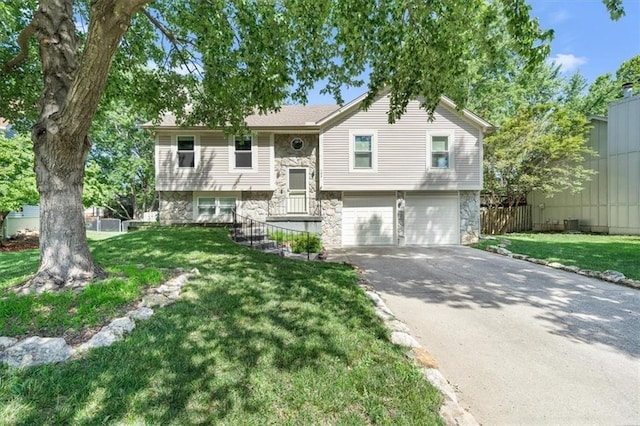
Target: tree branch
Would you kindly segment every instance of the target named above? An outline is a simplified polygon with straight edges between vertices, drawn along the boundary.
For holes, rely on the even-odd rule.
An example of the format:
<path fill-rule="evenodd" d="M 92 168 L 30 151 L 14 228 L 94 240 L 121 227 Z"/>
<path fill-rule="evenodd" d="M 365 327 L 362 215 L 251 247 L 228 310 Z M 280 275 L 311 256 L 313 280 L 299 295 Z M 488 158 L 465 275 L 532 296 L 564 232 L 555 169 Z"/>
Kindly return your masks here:
<path fill-rule="evenodd" d="M 168 28 L 157 19 L 144 7 L 141 11 L 159 31 L 166 37 L 175 45 L 179 44 L 179 40 L 175 36 Z"/>
<path fill-rule="evenodd" d="M 191 69 L 189 61 L 185 58 L 184 51 L 181 47 L 182 44 L 189 44 L 189 40 L 181 40 L 177 37 L 161 22 L 155 17 L 144 7 L 141 11 L 149 20 L 171 43 L 178 54 L 180 60 L 183 64 L 189 73 L 193 74 L 198 73 L 202 77 L 201 73 L 198 70 L 196 66 L 195 71 Z M 189 52 L 189 56 L 193 58 L 193 54 Z"/>
<path fill-rule="evenodd" d="M 5 72 L 7 72 L 21 63 L 27 58 L 29 49 L 29 39 L 36 33 L 36 28 L 35 17 L 20 33 L 17 39 L 17 43 L 20 50 L 18 54 L 4 65 L 3 70 Z"/>

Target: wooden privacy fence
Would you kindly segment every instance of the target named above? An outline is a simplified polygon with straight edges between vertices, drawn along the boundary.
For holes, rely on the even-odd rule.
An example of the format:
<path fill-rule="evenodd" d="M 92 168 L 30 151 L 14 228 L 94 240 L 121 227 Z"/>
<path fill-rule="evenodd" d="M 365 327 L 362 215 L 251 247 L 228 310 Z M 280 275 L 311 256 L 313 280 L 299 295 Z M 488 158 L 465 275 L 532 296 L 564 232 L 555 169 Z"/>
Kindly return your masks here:
<path fill-rule="evenodd" d="M 481 210 L 481 234 L 487 235 L 491 235 L 515 232 L 523 232 L 533 230 L 532 209 L 532 205 L 523 205 L 514 207 L 494 207 L 490 208 L 484 207 Z"/>

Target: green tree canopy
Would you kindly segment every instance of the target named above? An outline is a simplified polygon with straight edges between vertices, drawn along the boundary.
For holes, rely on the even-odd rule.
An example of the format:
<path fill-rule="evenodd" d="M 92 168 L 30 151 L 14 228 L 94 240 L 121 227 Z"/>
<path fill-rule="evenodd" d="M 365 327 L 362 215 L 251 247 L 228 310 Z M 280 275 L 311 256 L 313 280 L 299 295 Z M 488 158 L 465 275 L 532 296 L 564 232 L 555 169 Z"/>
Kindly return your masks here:
<path fill-rule="evenodd" d="M 485 139 L 485 149 L 484 170 L 485 190 L 491 204 L 501 204 L 506 200 L 513 205 L 532 191 L 536 190 L 551 194 L 565 190 L 579 191 L 584 180 L 595 172 L 584 167 L 584 159 L 596 153 L 584 145 L 589 131 L 589 122 L 582 114 L 559 104 L 540 104 L 521 107 L 514 117 L 507 120 L 499 131 Z"/>
<path fill-rule="evenodd" d="M 597 77 L 595 81 L 590 85 L 586 94 L 582 102 L 582 111 L 587 115 L 597 115 L 606 116 L 608 113 L 608 106 L 612 101 L 622 98 L 623 94 L 622 86 L 626 83 L 631 83 L 635 85 L 636 94 L 640 87 L 640 55 L 637 55 L 622 63 L 616 72 L 615 77 L 610 73 L 606 73 Z"/>
<path fill-rule="evenodd" d="M 104 109 L 94 124 L 91 133 L 93 145 L 89 155 L 87 168 L 85 172 L 84 201 L 86 205 L 105 207 L 117 216 L 127 219 L 140 218 L 144 212 L 153 207 L 156 201 L 154 159 L 154 138 L 148 130 L 141 129 L 140 125 L 149 120 L 121 102 L 115 102 Z"/>
<path fill-rule="evenodd" d="M 36 189 L 35 176 L 33 169 L 33 154 L 29 137 L 20 134 L 10 138 L 5 137 L 0 131 L 0 230 L 2 230 L 3 224 L 6 217 L 11 211 L 19 210 L 23 205 L 30 204 L 36 204 L 38 200 L 38 193 Z"/>

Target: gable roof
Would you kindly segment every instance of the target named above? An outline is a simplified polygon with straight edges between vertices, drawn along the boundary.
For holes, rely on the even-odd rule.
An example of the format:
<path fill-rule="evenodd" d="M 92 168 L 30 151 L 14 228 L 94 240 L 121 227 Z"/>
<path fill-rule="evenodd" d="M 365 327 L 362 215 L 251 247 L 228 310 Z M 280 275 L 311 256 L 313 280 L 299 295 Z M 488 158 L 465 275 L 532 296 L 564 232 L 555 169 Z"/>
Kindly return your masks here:
<path fill-rule="evenodd" d="M 305 128 L 318 129 L 334 120 L 359 108 L 368 93 L 365 93 L 341 107 L 337 105 L 283 105 L 279 111 L 266 114 L 252 114 L 245 119 L 247 127 L 257 129 L 276 128 Z M 494 129 L 493 125 L 467 109 L 457 110 L 455 103 L 445 96 L 441 96 L 440 105 L 459 114 L 463 118 L 486 133 Z M 166 112 L 158 125 L 150 122 L 144 124 L 142 128 L 180 128 L 176 121 L 175 113 Z M 386 92 L 381 92 L 381 96 L 386 96 Z"/>
<path fill-rule="evenodd" d="M 467 109 L 463 109 L 458 112 L 456 104 L 449 98 L 443 95 L 440 99 L 440 105 L 461 115 L 461 117 L 465 119 L 477 127 L 481 128 L 485 133 L 495 129 L 495 126 Z M 360 106 L 369 93 L 365 93 L 347 104 L 319 120 L 316 124 L 322 126 L 360 107 Z M 382 91 L 378 96 L 385 96 L 388 91 Z"/>
<path fill-rule="evenodd" d="M 266 114 L 254 114 L 249 116 L 245 119 L 246 123 L 249 128 L 271 128 L 294 127 L 306 127 L 310 126 L 317 127 L 316 122 L 323 117 L 338 109 L 339 105 L 283 105 L 279 111 Z M 154 128 L 158 127 L 167 128 L 176 128 L 181 127 L 177 124 L 175 114 L 171 113 L 165 113 L 160 123 L 156 125 L 152 123 L 145 123 L 144 128 Z"/>

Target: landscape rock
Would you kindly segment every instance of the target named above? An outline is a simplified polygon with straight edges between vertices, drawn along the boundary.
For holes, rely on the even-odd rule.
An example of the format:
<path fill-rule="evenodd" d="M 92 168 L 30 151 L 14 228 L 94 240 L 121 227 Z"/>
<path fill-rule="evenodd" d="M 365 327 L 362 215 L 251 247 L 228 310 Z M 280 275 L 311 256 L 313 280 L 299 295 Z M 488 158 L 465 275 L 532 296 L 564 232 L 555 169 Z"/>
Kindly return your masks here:
<path fill-rule="evenodd" d="M 512 252 L 503 247 L 498 247 L 497 251 L 495 252 L 501 255 L 508 256 L 512 256 Z"/>
<path fill-rule="evenodd" d="M 432 384 L 445 395 L 445 397 L 454 402 L 457 402 L 457 398 L 454 390 L 438 369 L 428 368 L 423 369 L 423 373 L 428 380 Z"/>
<path fill-rule="evenodd" d="M 529 258 L 528 256 L 520 254 L 513 253 L 512 256 L 514 259 L 523 260 L 528 260 Z"/>
<path fill-rule="evenodd" d="M 141 303 L 141 307 L 147 307 L 151 308 L 156 307 L 163 307 L 171 304 L 175 301 L 161 294 L 154 293 L 156 294 L 149 294 L 143 297 Z"/>
<path fill-rule="evenodd" d="M 562 269 L 566 266 L 558 262 L 552 262 L 548 264 L 548 266 L 557 269 Z"/>
<path fill-rule="evenodd" d="M 420 345 L 415 338 L 407 333 L 403 332 L 394 331 L 391 335 L 391 342 L 399 345 L 414 348 L 420 347 Z"/>
<path fill-rule="evenodd" d="M 508 256 L 512 256 L 512 252 L 503 247 L 499 245 L 492 245 L 486 247 L 486 251 L 499 254 L 502 255 Z"/>
<path fill-rule="evenodd" d="M 626 278 L 625 275 L 620 272 L 613 270 L 607 270 L 601 274 L 603 279 L 611 282 L 618 283 Z"/>
<path fill-rule="evenodd" d="M 154 313 L 153 309 L 152 309 L 148 307 L 140 307 L 140 308 L 130 311 L 127 314 L 128 317 L 137 320 L 146 320 L 150 318 L 151 318 Z"/>
<path fill-rule="evenodd" d="M 96 334 L 88 341 L 80 345 L 77 350 L 80 352 L 93 348 L 108 346 L 112 345 L 113 343 L 122 339 L 124 335 L 132 331 L 135 327 L 135 323 L 128 317 L 123 317 L 114 320 L 108 325 L 102 328 L 102 330 Z"/>
<path fill-rule="evenodd" d="M 570 266 L 565 265 L 565 266 L 560 269 L 562 269 L 566 271 L 576 273 L 578 272 L 580 268 L 577 267 L 572 265 Z"/>
<path fill-rule="evenodd" d="M 9 337 L 5 337 L 4 336 L 0 337 L 0 350 L 3 350 L 17 343 L 17 339 Z"/>
<path fill-rule="evenodd" d="M 0 360 L 12 367 L 28 367 L 65 361 L 73 355 L 74 351 L 62 338 L 46 338 L 34 336 L 19 342 L 5 349 L 2 353 Z"/>
<path fill-rule="evenodd" d="M 490 245 L 485 248 L 486 251 L 494 253 L 497 253 L 500 247 L 496 245 Z"/>
<path fill-rule="evenodd" d="M 392 320 L 387 321 L 387 326 L 393 331 L 401 332 L 406 333 L 410 333 L 410 329 L 402 322 L 396 319 L 392 319 Z"/>
<path fill-rule="evenodd" d="M 375 306 L 379 306 L 384 305 L 384 304 L 380 296 L 374 292 L 370 291 L 365 291 L 366 296 L 370 298 L 373 302 Z"/>
<path fill-rule="evenodd" d="M 375 311 L 376 315 L 385 321 L 389 320 L 394 319 L 394 317 L 392 313 L 387 309 L 386 309 L 379 307 L 375 307 Z"/>

